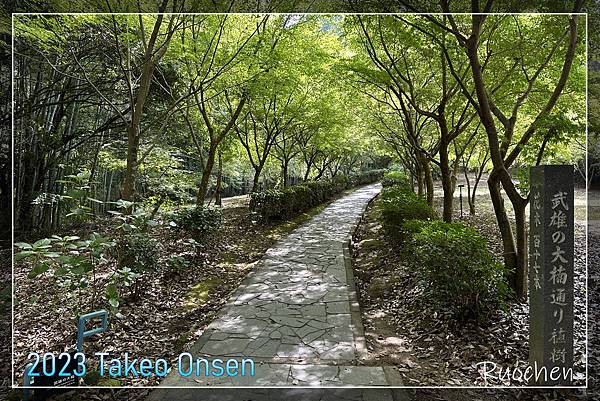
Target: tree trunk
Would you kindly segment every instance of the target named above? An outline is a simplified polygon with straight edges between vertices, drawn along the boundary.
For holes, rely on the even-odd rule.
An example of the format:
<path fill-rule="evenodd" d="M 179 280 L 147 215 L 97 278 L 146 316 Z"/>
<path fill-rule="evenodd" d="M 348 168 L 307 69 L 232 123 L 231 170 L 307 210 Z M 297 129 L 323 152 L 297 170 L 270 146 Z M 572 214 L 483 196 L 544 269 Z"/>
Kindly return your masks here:
<path fill-rule="evenodd" d="M 527 203 L 525 202 L 518 205 L 513 205 L 515 210 L 516 225 L 517 257 L 515 269 L 511 277 L 511 286 L 515 291 L 517 297 L 524 300 L 527 295 L 527 287 L 528 249 L 528 241 L 526 220 L 525 213 L 525 207 Z"/>
<path fill-rule="evenodd" d="M 304 175 L 303 180 L 304 182 L 308 181 L 308 180 L 310 173 L 312 165 L 312 163 L 308 163 L 306 167 L 306 171 Z"/>
<path fill-rule="evenodd" d="M 488 180 L 488 184 L 496 216 L 503 240 L 505 264 L 510 273 L 509 282 L 514 291 L 517 298 L 525 298 L 527 291 L 526 281 L 527 265 L 527 242 L 524 210 L 528 200 L 521 197 L 515 189 L 507 170 L 516 159 L 535 131 L 538 120 L 551 112 L 560 96 L 567 81 L 575 54 L 575 49 L 577 42 L 577 16 L 573 15 L 569 22 L 569 41 L 560 77 L 552 93 L 543 109 L 526 130 L 517 146 L 506 156 L 506 149 L 502 149 L 500 145 L 496 125 L 483 76 L 483 69 L 479 59 L 479 44 L 484 16 L 473 14 L 471 34 L 463 44 L 466 50 L 478 102 L 478 112 L 481 122 L 487 133 L 491 159 L 494 169 Z M 516 242 L 504 207 L 500 190 L 500 180 L 511 201 L 515 212 L 517 236 Z M 516 113 L 507 123 L 503 123 L 505 129 L 512 131 L 515 125 Z M 574 9 L 576 13 L 580 9 L 582 2 L 576 0 Z"/>
<path fill-rule="evenodd" d="M 29 232 L 33 229 L 33 209 L 32 204 L 33 198 L 33 187 L 32 189 L 33 182 L 33 178 L 26 178 L 24 181 L 23 191 L 21 195 L 20 204 L 16 227 L 16 231 Z"/>
<path fill-rule="evenodd" d="M 469 212 L 471 216 L 475 216 L 476 212 L 475 205 L 475 193 L 476 187 L 475 185 L 472 189 L 471 187 L 471 183 L 468 174 L 468 170 L 465 166 L 464 171 L 465 180 L 467 184 L 467 199 L 469 207 Z"/>
<path fill-rule="evenodd" d="M 468 167 L 468 161 L 472 157 L 468 156 L 470 157 L 466 161 L 463 156 L 463 158 L 461 158 L 463 166 L 463 175 L 464 175 L 467 187 L 467 199 L 469 207 L 469 212 L 471 216 L 474 216 L 475 214 L 474 196 L 471 194 L 475 192 L 475 188 L 471 189 L 471 182 L 469 178 Z"/>
<path fill-rule="evenodd" d="M 252 187 L 251 192 L 257 192 L 259 187 L 260 176 L 262 168 L 261 166 L 257 166 L 256 165 L 253 179 L 253 183 Z"/>
<path fill-rule="evenodd" d="M 451 186 L 452 192 L 453 194 L 456 190 L 459 172 L 459 163 L 458 159 L 456 159 L 453 164 L 453 166 L 451 172 Z"/>
<path fill-rule="evenodd" d="M 500 182 L 497 177 L 492 174 L 488 180 L 488 186 L 496 218 L 501 235 L 504 253 L 503 256 L 505 266 L 508 271 L 508 279 L 510 287 L 514 290 L 517 298 L 524 296 L 518 293 L 518 289 L 516 277 L 518 270 L 519 262 L 515 240 L 509 218 L 504 207 L 504 201 L 501 192 Z M 516 215 L 518 215 L 517 211 L 515 210 Z"/>
<path fill-rule="evenodd" d="M 421 167 L 420 163 L 416 162 L 418 163 L 415 163 L 415 173 L 417 181 L 417 193 L 420 197 L 424 195 L 424 173 L 422 168 Z"/>
<path fill-rule="evenodd" d="M 138 165 L 138 155 L 140 140 L 140 124 L 142 117 L 145 103 L 148 96 L 155 68 L 158 62 L 164 55 L 170 41 L 172 32 L 167 34 L 167 38 L 156 48 L 164 15 L 158 14 L 146 48 L 144 50 L 144 61 L 139 81 L 138 93 L 132 100 L 131 105 L 131 117 L 128 123 L 128 145 L 126 173 L 123 186 L 122 199 L 131 201 L 135 190 L 135 181 Z M 166 1 L 159 9 L 162 14 L 166 5 Z"/>
<path fill-rule="evenodd" d="M 222 159 L 221 152 L 219 152 L 218 155 L 218 170 L 216 183 L 215 198 L 215 204 L 219 206 L 222 206 L 221 194 L 222 190 L 222 171 L 223 173 Z"/>
<path fill-rule="evenodd" d="M 283 186 L 285 189 L 288 185 L 289 174 L 288 170 L 289 166 L 289 161 L 284 159 L 284 160 L 282 163 L 282 174 Z"/>
<path fill-rule="evenodd" d="M 430 206 L 433 206 L 434 192 L 434 186 L 432 173 L 430 163 L 425 156 L 422 156 L 421 159 L 422 166 L 425 179 L 426 194 L 427 202 Z"/>
<path fill-rule="evenodd" d="M 448 150 L 448 145 L 443 139 L 440 144 L 439 154 L 440 156 L 440 167 L 442 179 L 443 197 L 443 220 L 446 222 L 452 222 L 453 204 L 453 193 L 452 176 L 449 165 Z"/>
<path fill-rule="evenodd" d="M 34 213 L 35 209 L 32 203 L 39 192 L 41 188 L 41 180 L 45 172 L 42 167 L 43 162 L 37 157 L 37 149 L 35 155 L 30 154 L 25 158 L 25 162 L 22 166 L 22 181 L 21 198 L 14 204 L 19 207 L 18 211 L 16 225 L 16 230 L 28 233 L 32 231 L 36 225 L 34 221 Z"/>
<path fill-rule="evenodd" d="M 476 214 L 475 199 L 476 186 L 473 186 L 473 188 L 470 187 L 470 181 L 467 181 L 468 189 L 468 194 L 467 198 L 469 207 L 469 212 L 471 216 L 475 216 Z"/>
<path fill-rule="evenodd" d="M 469 203 L 469 211 L 471 216 L 475 216 L 476 214 L 475 202 L 474 201 L 472 198 L 470 198 Z"/>
<path fill-rule="evenodd" d="M 252 187 L 251 192 L 256 192 L 260 191 L 260 180 L 261 174 L 266 162 L 267 158 L 265 157 L 257 164 L 253 165 L 254 170 L 253 183 Z M 263 179 L 263 184 L 265 184 L 264 180 Z"/>
<path fill-rule="evenodd" d="M 108 185 L 106 190 L 105 203 L 105 213 L 108 209 L 106 207 L 106 206 L 111 199 L 111 195 L 113 183 L 115 172 L 115 170 L 111 170 L 110 174 L 110 178 L 108 182 Z"/>
<path fill-rule="evenodd" d="M 208 189 L 210 178 L 211 173 L 214 166 L 216 151 L 216 145 L 211 145 L 207 156 L 206 163 L 203 169 L 203 172 L 200 184 L 198 190 L 196 203 L 198 207 L 203 206 L 204 202 Z"/>
<path fill-rule="evenodd" d="M 126 170 L 123 187 L 122 195 L 122 199 L 129 201 L 132 201 L 134 190 L 136 170 L 137 170 L 137 164 L 139 145 L 139 137 L 137 131 L 140 127 L 135 124 L 130 124 L 128 127 L 128 137 L 127 160 Z"/>
<path fill-rule="evenodd" d="M 475 179 L 472 192 L 470 202 L 470 210 L 472 215 L 476 215 L 475 214 L 476 209 L 475 208 L 476 192 L 485 168 L 486 161 L 484 160 L 479 169 L 475 178 Z"/>
<path fill-rule="evenodd" d="M 151 220 L 153 218 L 154 218 L 160 208 L 165 201 L 166 201 L 167 197 L 161 196 L 159 200 L 157 202 L 150 215 Z"/>

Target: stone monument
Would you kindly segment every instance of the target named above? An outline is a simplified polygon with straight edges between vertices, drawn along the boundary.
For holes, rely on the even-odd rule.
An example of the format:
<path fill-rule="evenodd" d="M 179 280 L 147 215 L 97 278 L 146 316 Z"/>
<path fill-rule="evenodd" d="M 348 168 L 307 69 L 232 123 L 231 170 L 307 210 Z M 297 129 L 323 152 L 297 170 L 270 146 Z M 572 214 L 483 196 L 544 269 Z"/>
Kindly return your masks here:
<path fill-rule="evenodd" d="M 529 266 L 529 293 L 530 307 L 529 362 L 533 370 L 541 373 L 532 377 L 531 384 L 538 385 L 569 385 L 573 366 L 573 324 L 574 232 L 574 170 L 572 166 L 564 165 L 533 166 L 530 171 L 530 185 Z"/>

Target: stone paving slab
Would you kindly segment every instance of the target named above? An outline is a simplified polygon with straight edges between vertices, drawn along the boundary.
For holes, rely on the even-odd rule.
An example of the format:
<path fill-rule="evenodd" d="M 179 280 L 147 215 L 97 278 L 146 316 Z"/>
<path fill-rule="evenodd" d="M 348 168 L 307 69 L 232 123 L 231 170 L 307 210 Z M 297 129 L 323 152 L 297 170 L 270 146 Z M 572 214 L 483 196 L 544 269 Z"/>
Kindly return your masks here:
<path fill-rule="evenodd" d="M 250 387 L 273 386 L 303 386 L 307 387 L 312 386 L 385 386 L 389 384 L 383 366 L 359 366 L 349 365 L 345 366 L 325 365 L 290 364 L 273 364 L 255 364 L 253 377 L 247 370 L 245 376 L 230 377 L 225 375 L 218 377 L 205 375 L 201 370 L 197 376 L 195 371 L 192 375 L 185 377 L 178 375 L 169 375 L 161 384 L 162 386 L 177 387 L 204 386 L 231 386 Z"/>
<path fill-rule="evenodd" d="M 154 397 L 151 401 L 193 401 L 197 400 L 208 401 L 330 401 L 406 401 L 411 400 L 402 389 L 374 389 L 370 388 L 362 389 L 331 388 L 325 389 L 314 388 L 258 389 L 250 389 L 244 388 L 236 389 L 198 388 L 193 391 L 186 389 L 158 389 L 153 392 Z"/>

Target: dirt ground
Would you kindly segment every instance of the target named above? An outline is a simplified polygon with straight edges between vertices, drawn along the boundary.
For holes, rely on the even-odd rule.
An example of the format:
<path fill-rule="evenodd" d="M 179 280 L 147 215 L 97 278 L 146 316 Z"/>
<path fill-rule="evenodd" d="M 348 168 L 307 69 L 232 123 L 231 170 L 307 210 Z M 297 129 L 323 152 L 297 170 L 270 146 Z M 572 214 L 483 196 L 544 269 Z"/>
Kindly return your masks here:
<path fill-rule="evenodd" d="M 265 221 L 249 211 L 246 197 L 225 200 L 223 208 L 223 226 L 211 243 L 198 249 L 191 245 L 186 233 L 163 224 L 151 230 L 150 235 L 158 241 L 159 256 L 156 268 L 144 273 L 138 280 L 143 284 L 137 294 L 125 296 L 119 311 L 120 317 L 110 316 L 109 332 L 86 340 L 83 351 L 89 354 L 100 351 L 121 354 L 126 351 L 133 355 L 172 359 L 196 341 L 229 296 L 270 246 L 280 238 L 321 210 L 325 205 L 317 207 L 288 221 Z M 20 262 L 15 267 L 15 314 L 14 318 L 15 366 L 17 372 L 23 371 L 28 352 L 61 352 L 74 347 L 75 341 L 77 311 L 91 311 L 89 299 L 69 294 L 43 277 L 28 279 L 27 274 L 32 267 Z M 91 366 L 92 373 L 86 377 L 86 383 L 105 386 L 124 385 L 157 385 L 157 377 L 120 380 L 98 381 Z M 91 232 L 110 234 L 108 227 L 114 226 L 109 220 L 100 219 L 78 230 L 77 235 L 84 237 Z M 174 255 L 185 262 L 179 267 L 169 266 L 169 260 Z M 9 373 L 11 364 L 4 361 L 0 366 Z M 103 306 L 108 309 L 108 305 L 94 305 L 95 310 Z M 109 270 L 109 266 L 99 266 L 100 270 Z"/>

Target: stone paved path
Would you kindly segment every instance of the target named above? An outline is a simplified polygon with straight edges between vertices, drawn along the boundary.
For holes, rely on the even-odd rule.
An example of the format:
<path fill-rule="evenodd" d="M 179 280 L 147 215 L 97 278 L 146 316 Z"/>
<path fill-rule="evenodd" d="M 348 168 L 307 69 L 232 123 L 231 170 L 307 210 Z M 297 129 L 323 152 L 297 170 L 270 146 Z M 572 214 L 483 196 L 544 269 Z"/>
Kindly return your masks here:
<path fill-rule="evenodd" d="M 370 186 L 359 190 L 331 204 L 321 213 L 294 231 L 267 251 L 258 267 L 238 290 L 218 317 L 208 327 L 195 352 L 210 356 L 244 356 L 258 358 L 296 359 L 300 358 L 312 360 L 331 359 L 350 361 L 354 359 L 356 349 L 350 312 L 349 291 L 344 253 L 351 232 L 357 223 L 366 205 L 379 191 L 379 186 Z"/>
<path fill-rule="evenodd" d="M 351 235 L 368 203 L 380 190 L 379 184 L 364 187 L 332 203 L 322 212 L 294 231 L 269 250 L 190 351 L 192 355 L 208 358 L 225 357 L 242 357 L 254 359 L 256 368 L 254 377 L 215 377 L 197 376 L 183 377 L 172 373 L 162 382 L 161 386 L 184 386 L 219 385 L 231 386 L 352 385 L 369 386 L 401 384 L 392 367 L 378 367 L 356 366 L 355 361 L 365 350 L 361 319 L 355 292 L 348 252 L 348 245 Z M 169 400 L 155 391 L 151 400 Z M 376 399 L 388 399 L 379 395 Z"/>
<path fill-rule="evenodd" d="M 154 389 L 153 396 L 158 395 L 160 400 L 177 401 L 288 401 L 406 401 L 411 400 L 404 389 L 374 388 L 294 388 L 277 389 L 241 388 L 232 389 L 199 388 L 191 389 Z"/>

